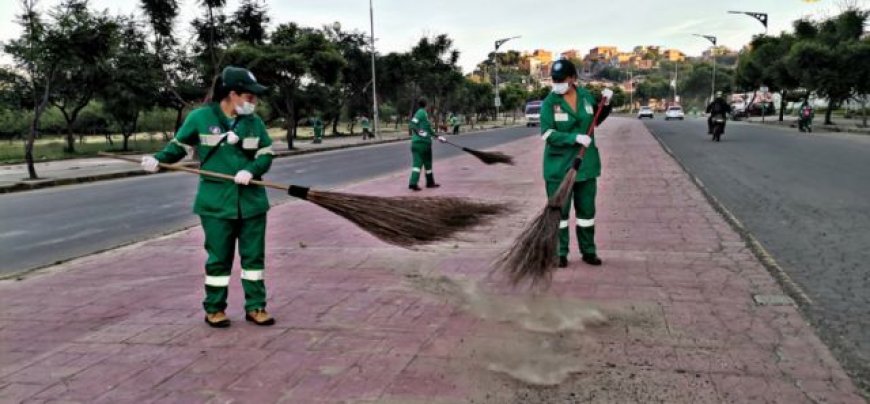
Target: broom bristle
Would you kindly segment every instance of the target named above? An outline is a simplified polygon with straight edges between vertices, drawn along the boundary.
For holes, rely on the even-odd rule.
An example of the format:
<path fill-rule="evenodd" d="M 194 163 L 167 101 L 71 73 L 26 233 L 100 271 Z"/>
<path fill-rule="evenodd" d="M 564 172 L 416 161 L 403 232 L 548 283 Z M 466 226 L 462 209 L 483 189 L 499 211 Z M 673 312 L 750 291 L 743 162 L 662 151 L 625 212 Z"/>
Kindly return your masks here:
<path fill-rule="evenodd" d="M 306 199 L 354 223 L 363 230 L 385 242 L 403 247 L 410 247 L 447 239 L 456 233 L 484 223 L 493 216 L 507 210 L 507 206 L 503 204 L 477 201 L 453 197 L 383 197 L 311 190 Z"/>
<path fill-rule="evenodd" d="M 488 165 L 496 164 L 500 163 L 502 164 L 513 165 L 514 163 L 512 156 L 496 151 L 488 152 L 471 149 L 467 148 L 463 148 L 463 150 L 475 156 L 482 162 Z"/>
<path fill-rule="evenodd" d="M 577 170 L 571 168 L 566 174 L 561 183 L 557 191 L 549 201 L 548 206 L 562 208 L 573 190 L 577 174 Z"/>
<path fill-rule="evenodd" d="M 557 264 L 558 233 L 561 216 L 561 209 L 546 206 L 533 221 L 529 223 L 510 248 L 497 260 L 496 265 L 506 272 L 513 286 L 528 280 L 533 287 L 540 283 L 548 284 L 552 277 L 552 273 Z"/>

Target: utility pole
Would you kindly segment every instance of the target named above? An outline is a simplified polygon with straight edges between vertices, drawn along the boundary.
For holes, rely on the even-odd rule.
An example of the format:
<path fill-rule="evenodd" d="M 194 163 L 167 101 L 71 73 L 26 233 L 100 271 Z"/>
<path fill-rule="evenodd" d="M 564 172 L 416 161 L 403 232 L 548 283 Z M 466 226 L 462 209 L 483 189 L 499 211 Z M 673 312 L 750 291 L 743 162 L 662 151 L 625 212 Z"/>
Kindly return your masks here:
<path fill-rule="evenodd" d="M 501 102 L 499 90 L 499 73 L 498 50 L 502 45 L 510 40 L 520 38 L 520 36 L 515 36 L 513 37 L 500 39 L 495 41 L 495 50 L 494 54 L 495 64 L 495 94 L 494 103 L 496 111 L 495 121 L 499 120 L 498 119 L 499 113 L 499 109 L 501 105 Z"/>
<path fill-rule="evenodd" d="M 376 139 L 380 139 L 379 128 L 379 112 L 376 87 L 376 59 L 373 14 L 373 7 L 372 0 L 370 0 L 370 28 L 371 60 L 372 80 L 373 110 L 374 134 Z"/>
<path fill-rule="evenodd" d="M 728 11 L 729 14 L 743 14 L 752 17 L 756 19 L 763 24 L 765 31 L 765 37 L 768 33 L 768 14 L 766 13 L 757 12 L 737 11 Z"/>

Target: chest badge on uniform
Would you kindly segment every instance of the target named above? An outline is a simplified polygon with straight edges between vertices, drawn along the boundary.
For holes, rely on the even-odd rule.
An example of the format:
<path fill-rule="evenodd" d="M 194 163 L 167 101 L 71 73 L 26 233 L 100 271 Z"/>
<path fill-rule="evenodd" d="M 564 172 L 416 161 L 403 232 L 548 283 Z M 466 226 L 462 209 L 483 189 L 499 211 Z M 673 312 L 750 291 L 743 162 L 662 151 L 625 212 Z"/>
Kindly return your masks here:
<path fill-rule="evenodd" d="M 209 132 L 216 135 L 221 133 L 221 131 L 220 127 L 216 126 L 210 126 L 209 128 Z"/>

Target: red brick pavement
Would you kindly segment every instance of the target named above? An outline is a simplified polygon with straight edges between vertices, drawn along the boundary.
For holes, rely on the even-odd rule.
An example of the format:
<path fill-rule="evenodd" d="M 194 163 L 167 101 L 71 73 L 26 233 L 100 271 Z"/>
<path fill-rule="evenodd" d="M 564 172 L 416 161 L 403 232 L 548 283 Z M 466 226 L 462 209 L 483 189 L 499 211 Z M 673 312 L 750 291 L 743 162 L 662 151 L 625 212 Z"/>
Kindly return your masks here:
<path fill-rule="evenodd" d="M 435 170 L 443 186 L 437 193 L 506 200 L 515 204 L 517 211 L 459 240 L 409 251 L 385 245 L 331 214 L 305 203 L 288 203 L 272 209 L 269 219 L 267 257 L 269 309 L 279 321 L 273 328 L 258 328 L 242 321 L 242 292 L 236 281 L 230 291 L 232 328 L 213 330 L 201 322 L 202 236 L 198 228 L 67 263 L 20 280 L 0 282 L 0 402 L 256 402 L 314 403 L 329 402 L 443 403 L 466 402 L 806 402 L 863 403 L 844 372 L 793 306 L 755 306 L 753 294 L 780 295 L 784 292 L 674 162 L 641 125 L 632 120 L 611 119 L 599 132 L 604 168 L 599 188 L 597 237 L 604 267 L 586 267 L 573 255 L 570 269 L 558 272 L 549 292 L 510 289 L 489 265 L 545 200 L 539 167 L 542 143 L 535 137 L 502 147 L 518 160 L 514 167 L 484 167 L 468 156 L 441 162 Z M 376 194 L 404 194 L 405 172 L 348 187 L 347 191 Z"/>

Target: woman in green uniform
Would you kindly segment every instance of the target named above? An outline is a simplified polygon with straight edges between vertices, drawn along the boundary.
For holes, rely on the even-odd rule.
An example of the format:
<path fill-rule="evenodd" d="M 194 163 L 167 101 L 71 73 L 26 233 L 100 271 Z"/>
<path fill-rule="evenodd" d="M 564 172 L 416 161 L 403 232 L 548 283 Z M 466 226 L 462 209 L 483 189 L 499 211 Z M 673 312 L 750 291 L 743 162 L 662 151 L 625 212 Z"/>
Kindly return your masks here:
<path fill-rule="evenodd" d="M 427 188 L 437 188 L 441 186 L 435 182 L 434 177 L 432 151 L 432 138 L 436 135 L 429 121 L 426 109 L 427 103 L 425 99 L 418 100 L 418 109 L 413 116 L 409 125 L 409 129 L 412 133 L 411 149 L 412 153 L 412 172 L 409 182 L 409 189 L 416 191 L 422 190 L 418 185 L 421 172 L 425 171 L 426 185 Z M 436 136 L 439 141 L 443 143 L 447 140 L 442 136 Z"/>
<path fill-rule="evenodd" d="M 597 183 L 601 168 L 599 153 L 593 138 L 587 135 L 587 130 L 593 121 L 597 104 L 589 91 L 577 85 L 577 69 L 571 61 L 562 59 L 555 62 L 551 69 L 551 75 L 554 83 L 553 90 L 542 103 L 540 119 L 542 139 L 546 142 L 543 160 L 543 170 L 548 198 L 555 194 L 572 163 L 582 147 L 587 148 L 581 167 L 577 174 L 572 193 L 562 210 L 559 234 L 559 267 L 566 267 L 568 263 L 569 241 L 569 221 L 571 201 L 573 200 L 576 218 L 576 232 L 583 261 L 591 265 L 601 265 L 602 262 L 598 256 L 594 240 L 595 218 L 595 202 Z M 600 124 L 609 114 L 611 110 L 609 103 L 613 93 L 608 88 L 602 92 L 604 105 L 596 124 Z"/>
<path fill-rule="evenodd" d="M 264 282 L 264 260 L 266 217 L 269 204 L 265 190 L 260 186 L 249 185 L 252 179 L 260 179 L 270 168 L 273 157 L 272 143 L 263 121 L 254 113 L 258 95 L 265 93 L 266 87 L 258 84 L 252 72 L 242 68 L 228 67 L 223 70 L 213 92 L 213 99 L 218 100 L 191 111 L 174 138 L 164 149 L 153 156 L 143 156 L 142 165 L 147 172 L 158 172 L 158 163 L 174 163 L 186 156 L 186 147 L 196 148 L 202 169 L 234 176 L 234 182 L 201 176 L 193 211 L 200 216 L 205 236 L 205 248 L 208 256 L 205 266 L 205 298 L 203 302 L 206 323 L 214 327 L 228 327 L 230 323 L 225 311 L 235 246 L 238 241 L 242 269 L 241 280 L 245 296 L 246 320 L 258 325 L 273 325 L 275 320 L 266 312 L 266 290 Z"/>

